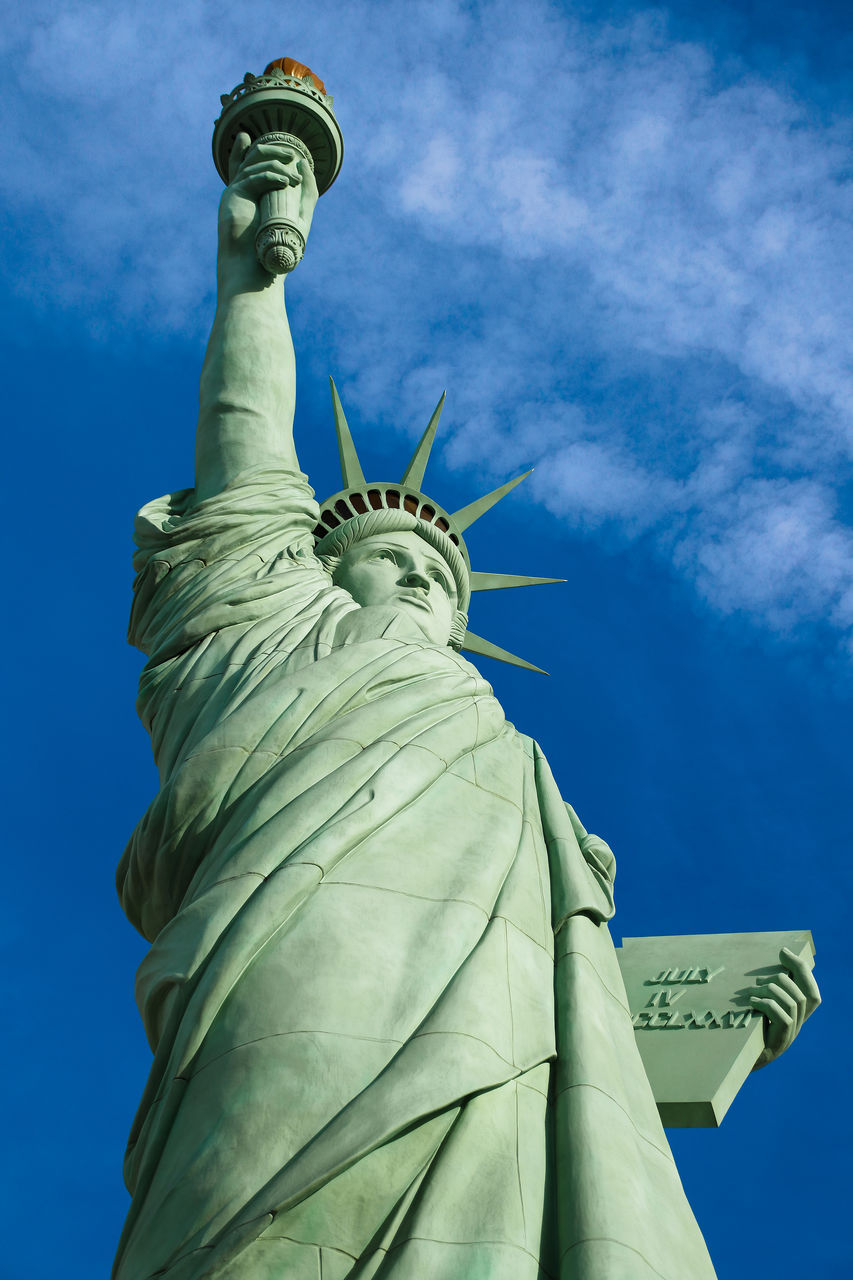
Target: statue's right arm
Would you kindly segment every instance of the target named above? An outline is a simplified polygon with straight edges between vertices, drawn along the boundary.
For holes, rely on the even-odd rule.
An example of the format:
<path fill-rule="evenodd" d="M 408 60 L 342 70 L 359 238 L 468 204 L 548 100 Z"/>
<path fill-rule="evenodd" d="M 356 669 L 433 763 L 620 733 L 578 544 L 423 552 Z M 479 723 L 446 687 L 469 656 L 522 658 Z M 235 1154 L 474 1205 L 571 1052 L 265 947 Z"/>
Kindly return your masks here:
<path fill-rule="evenodd" d="M 300 187 L 300 228 L 306 239 L 318 193 L 310 166 L 282 143 L 250 148 L 247 135 L 239 135 L 231 158 L 231 180 L 220 202 L 216 313 L 201 374 L 199 415 L 196 441 L 195 486 L 198 501 L 221 491 L 240 472 L 257 465 L 296 470 L 298 466 L 293 440 L 293 421 L 295 401 L 295 359 L 284 303 L 284 276 L 271 276 L 258 262 L 254 246 L 258 222 L 257 202 L 265 192 L 290 185 Z"/>

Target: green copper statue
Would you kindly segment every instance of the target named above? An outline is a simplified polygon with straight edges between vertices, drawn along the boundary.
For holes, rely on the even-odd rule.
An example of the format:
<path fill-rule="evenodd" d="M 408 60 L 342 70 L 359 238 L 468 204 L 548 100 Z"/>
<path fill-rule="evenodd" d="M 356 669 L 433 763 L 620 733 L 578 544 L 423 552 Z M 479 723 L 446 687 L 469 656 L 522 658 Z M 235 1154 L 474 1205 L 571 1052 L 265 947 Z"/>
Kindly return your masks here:
<path fill-rule="evenodd" d="M 116 1280 L 368 1280 L 705 1280 L 715 1275 L 676 1171 L 640 1057 L 611 938 L 613 856 L 563 801 L 539 747 L 510 726 L 489 685 L 459 650 L 501 653 L 466 630 L 471 588 L 524 583 L 471 573 L 462 532 L 502 491 L 452 515 L 421 489 L 438 410 L 401 482 L 365 483 L 336 393 L 332 395 L 345 481 L 341 493 L 319 508 L 298 465 L 292 437 L 295 369 L 280 275 L 258 262 L 259 203 L 272 192 L 288 192 L 293 245 L 306 242 L 318 193 L 311 160 L 285 136 L 258 144 L 237 133 L 219 219 L 218 304 L 201 380 L 195 487 L 152 502 L 139 514 L 131 640 L 147 654 L 138 707 L 152 738 L 162 784 L 123 856 L 117 879 L 123 910 L 152 945 L 137 975 L 137 997 L 155 1059 L 125 1157 L 132 1203 L 114 1267 Z M 818 998 L 808 968 L 791 955 L 788 973 L 753 998 L 767 1019 L 765 1058 L 785 1048 Z"/>

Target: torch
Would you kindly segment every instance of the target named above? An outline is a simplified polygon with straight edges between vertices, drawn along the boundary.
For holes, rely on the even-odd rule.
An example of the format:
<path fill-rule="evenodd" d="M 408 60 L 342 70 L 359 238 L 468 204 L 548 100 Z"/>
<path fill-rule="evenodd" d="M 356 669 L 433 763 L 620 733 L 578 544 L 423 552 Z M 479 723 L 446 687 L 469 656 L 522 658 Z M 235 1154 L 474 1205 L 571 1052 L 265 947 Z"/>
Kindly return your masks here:
<path fill-rule="evenodd" d="M 323 83 L 308 67 L 290 58 L 281 58 L 269 63 L 261 77 L 248 73 L 230 94 L 221 95 L 222 112 L 214 125 L 212 148 L 216 169 L 227 185 L 229 157 L 238 133 L 247 133 L 253 145 L 263 142 L 284 143 L 311 165 L 321 196 L 336 178 L 343 160 L 343 138 Z M 260 224 L 255 244 L 260 263 L 273 275 L 291 272 L 301 259 L 306 244 L 297 224 L 300 195 L 299 188 L 290 186 L 263 194 L 259 203 Z"/>

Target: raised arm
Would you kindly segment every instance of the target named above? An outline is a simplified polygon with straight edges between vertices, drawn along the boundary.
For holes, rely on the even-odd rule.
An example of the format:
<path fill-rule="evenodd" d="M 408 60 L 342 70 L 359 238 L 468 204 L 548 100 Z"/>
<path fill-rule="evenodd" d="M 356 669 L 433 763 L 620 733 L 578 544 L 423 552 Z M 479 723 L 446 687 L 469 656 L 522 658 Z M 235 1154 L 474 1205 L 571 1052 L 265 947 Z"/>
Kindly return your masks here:
<path fill-rule="evenodd" d="M 295 400 L 295 359 L 284 303 L 284 276 L 272 277 L 258 262 L 254 246 L 258 217 L 257 202 L 266 191 L 291 185 L 300 187 L 300 230 L 307 239 L 318 193 L 310 165 L 284 144 L 251 145 L 246 134 L 237 137 L 231 160 L 231 180 L 220 203 L 217 272 L 217 308 L 201 374 L 199 415 L 196 441 L 195 486 L 199 500 L 217 493 L 244 469 L 261 464 L 292 469 L 298 468 L 293 440 L 293 420 Z"/>

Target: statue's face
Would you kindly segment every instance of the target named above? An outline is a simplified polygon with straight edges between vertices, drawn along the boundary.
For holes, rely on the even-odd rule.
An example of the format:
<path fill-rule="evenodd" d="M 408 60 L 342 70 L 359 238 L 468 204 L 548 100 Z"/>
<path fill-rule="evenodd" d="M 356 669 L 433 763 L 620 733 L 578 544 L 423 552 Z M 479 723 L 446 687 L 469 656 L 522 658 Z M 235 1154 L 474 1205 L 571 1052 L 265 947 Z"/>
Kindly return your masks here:
<path fill-rule="evenodd" d="M 440 645 L 448 644 L 457 606 L 457 589 L 452 573 L 441 555 L 414 531 L 404 530 L 370 536 L 358 541 L 344 553 L 334 576 L 335 583 L 348 591 L 359 605 L 391 606 L 407 617 L 427 640 Z"/>

